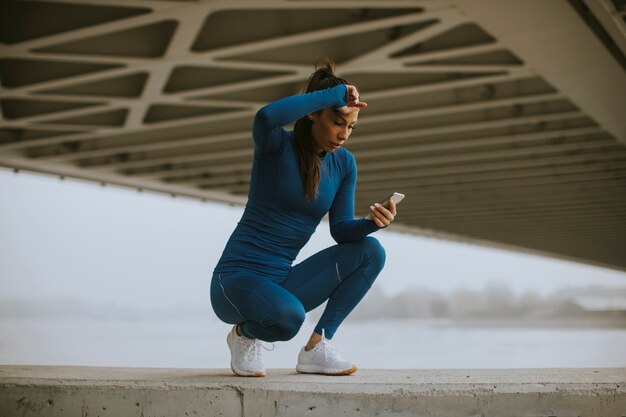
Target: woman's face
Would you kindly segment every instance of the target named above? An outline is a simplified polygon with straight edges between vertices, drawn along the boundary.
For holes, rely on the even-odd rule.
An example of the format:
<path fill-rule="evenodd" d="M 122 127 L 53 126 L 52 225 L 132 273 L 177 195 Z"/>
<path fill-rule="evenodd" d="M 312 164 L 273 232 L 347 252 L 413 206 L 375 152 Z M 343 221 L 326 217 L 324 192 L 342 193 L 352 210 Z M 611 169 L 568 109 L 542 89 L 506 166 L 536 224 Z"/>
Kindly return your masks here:
<path fill-rule="evenodd" d="M 352 112 L 347 114 L 342 114 L 331 108 L 326 108 L 319 112 L 313 113 L 307 116 L 312 121 L 311 132 L 318 154 L 324 151 L 332 153 L 346 142 L 355 126 L 358 118 L 358 108 Z"/>

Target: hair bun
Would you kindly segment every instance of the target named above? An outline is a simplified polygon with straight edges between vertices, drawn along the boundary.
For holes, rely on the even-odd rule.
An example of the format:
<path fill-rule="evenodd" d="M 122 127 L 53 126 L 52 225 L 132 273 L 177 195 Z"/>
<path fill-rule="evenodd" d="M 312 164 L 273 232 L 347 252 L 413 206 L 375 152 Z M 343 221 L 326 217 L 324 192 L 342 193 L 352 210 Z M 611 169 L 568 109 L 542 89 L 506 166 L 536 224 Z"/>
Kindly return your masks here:
<path fill-rule="evenodd" d="M 315 66 L 316 70 L 316 72 L 323 72 L 330 76 L 334 76 L 336 67 L 334 62 L 329 58 L 323 58 L 317 62 Z"/>
<path fill-rule="evenodd" d="M 328 88 L 331 88 L 340 84 L 349 84 L 346 80 L 335 75 L 335 64 L 331 58 L 324 58 L 316 62 L 315 70 L 309 77 L 306 83 L 301 90 L 302 93 L 307 93 Z"/>

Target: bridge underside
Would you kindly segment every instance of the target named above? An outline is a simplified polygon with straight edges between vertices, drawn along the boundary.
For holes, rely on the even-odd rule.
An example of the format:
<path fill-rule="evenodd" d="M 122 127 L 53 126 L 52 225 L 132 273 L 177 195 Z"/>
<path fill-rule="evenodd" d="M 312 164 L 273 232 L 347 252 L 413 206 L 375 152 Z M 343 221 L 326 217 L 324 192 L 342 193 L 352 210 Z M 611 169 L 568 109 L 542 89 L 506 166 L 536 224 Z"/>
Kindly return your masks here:
<path fill-rule="evenodd" d="M 356 198 L 357 216 L 392 190 L 406 193 L 395 228 L 419 234 L 531 252 L 626 270 L 626 3 L 620 0 L 520 0 L 328 1 L 269 0 L 263 1 L 43 0 L 0 2 L 0 123 L 0 166 L 41 172 L 237 204 L 245 204 L 252 156 L 250 130 L 253 113 L 266 102 L 299 92 L 318 57 L 332 57 L 338 64 L 338 73 L 358 86 L 369 107 L 360 114 L 359 126 L 346 146 L 357 158 L 359 175 Z"/>

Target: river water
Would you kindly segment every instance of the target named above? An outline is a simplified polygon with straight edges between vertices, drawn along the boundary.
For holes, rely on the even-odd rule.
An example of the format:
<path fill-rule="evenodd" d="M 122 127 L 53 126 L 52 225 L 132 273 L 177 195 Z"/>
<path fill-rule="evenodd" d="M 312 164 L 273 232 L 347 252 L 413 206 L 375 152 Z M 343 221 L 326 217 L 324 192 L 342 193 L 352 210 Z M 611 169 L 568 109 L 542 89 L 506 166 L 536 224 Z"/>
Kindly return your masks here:
<path fill-rule="evenodd" d="M 626 367 L 626 329 L 470 326 L 464 326 L 425 320 L 407 320 L 353 321 L 346 320 L 336 333 L 332 343 L 345 358 L 351 360 L 363 369 L 390 368 L 531 368 Z M 0 319 L 0 364 L 117 366 L 128 367 L 229 368 L 229 353 L 225 339 L 231 327 L 211 317 L 183 316 L 174 318 L 146 317 L 132 319 L 62 318 L 47 319 L 23 318 Z M 288 342 L 275 342 L 275 351 L 263 351 L 264 362 L 268 368 L 294 368 L 299 348 L 307 341 L 314 326 L 313 321 L 307 320 L 298 335 Z"/>

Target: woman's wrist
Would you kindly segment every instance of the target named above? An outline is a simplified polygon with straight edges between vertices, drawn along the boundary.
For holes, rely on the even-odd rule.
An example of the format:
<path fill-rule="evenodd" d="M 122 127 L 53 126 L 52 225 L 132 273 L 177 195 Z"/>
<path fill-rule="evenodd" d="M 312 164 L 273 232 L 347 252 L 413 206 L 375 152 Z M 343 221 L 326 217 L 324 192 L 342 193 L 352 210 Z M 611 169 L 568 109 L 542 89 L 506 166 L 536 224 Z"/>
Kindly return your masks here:
<path fill-rule="evenodd" d="M 342 107 L 344 107 L 348 105 L 348 89 L 346 85 L 344 84 L 340 84 L 330 88 L 332 89 L 334 94 L 336 94 L 337 102 L 333 107 L 335 109 Z"/>

